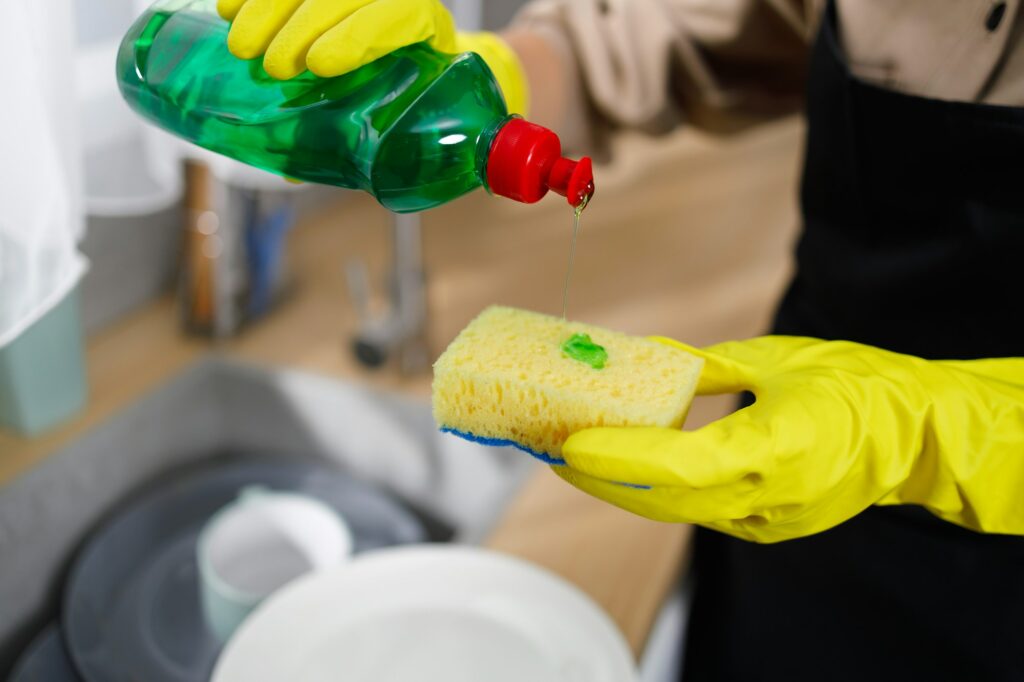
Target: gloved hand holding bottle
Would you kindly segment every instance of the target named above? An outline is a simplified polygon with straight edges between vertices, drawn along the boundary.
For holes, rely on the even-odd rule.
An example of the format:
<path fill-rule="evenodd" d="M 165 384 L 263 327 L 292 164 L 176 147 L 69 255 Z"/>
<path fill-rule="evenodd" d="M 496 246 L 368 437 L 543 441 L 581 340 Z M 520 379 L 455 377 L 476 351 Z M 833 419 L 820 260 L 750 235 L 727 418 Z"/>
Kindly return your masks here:
<path fill-rule="evenodd" d="M 320 77 L 332 77 L 347 73 L 405 46 L 425 42 L 438 51 L 448 53 L 474 52 L 481 56 L 493 73 L 504 95 L 509 113 L 526 115 L 528 103 L 527 81 L 515 52 L 497 35 L 487 32 L 457 32 L 452 18 L 440 0 L 218 0 L 218 12 L 232 23 L 228 41 L 229 48 L 236 57 L 249 60 L 264 55 L 263 65 L 268 74 L 278 79 L 289 79 L 308 69 Z"/>
<path fill-rule="evenodd" d="M 525 81 L 514 52 L 493 34 L 456 34 L 450 15 L 437 0 L 247 0 L 173 0 L 158 0 L 128 31 L 118 52 L 117 69 L 122 95 L 136 111 L 164 129 L 202 147 L 289 178 L 367 191 L 391 211 L 408 212 L 430 209 L 483 186 L 495 195 L 531 204 L 553 190 L 574 207 L 583 206 L 594 190 L 590 160 L 562 158 L 561 142 L 555 132 L 511 114 L 526 109 Z"/>
<path fill-rule="evenodd" d="M 929 361 L 854 343 L 797 337 L 768 336 L 697 349 L 664 338 L 659 340 L 704 357 L 705 365 L 698 388 L 699 395 L 753 391 L 756 403 L 692 432 L 655 428 L 593 428 L 571 435 L 562 448 L 567 465 L 552 467 L 558 475 L 583 491 L 638 514 L 661 521 L 692 522 L 752 541 L 773 542 L 818 533 L 843 522 L 871 505 L 917 504 L 948 521 L 989 533 L 1024 534 L 1024 358 L 959 361 Z"/>

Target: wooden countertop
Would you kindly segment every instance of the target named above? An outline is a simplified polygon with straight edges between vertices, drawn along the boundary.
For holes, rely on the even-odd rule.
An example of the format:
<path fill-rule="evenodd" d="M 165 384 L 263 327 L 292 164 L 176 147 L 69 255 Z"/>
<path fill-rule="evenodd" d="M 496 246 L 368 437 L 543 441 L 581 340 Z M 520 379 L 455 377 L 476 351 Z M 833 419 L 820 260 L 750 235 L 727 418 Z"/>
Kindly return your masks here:
<path fill-rule="evenodd" d="M 797 162 L 802 130 L 799 122 L 790 118 L 726 140 L 685 132 L 664 138 L 624 137 L 616 143 L 615 164 L 596 169 L 597 193 L 583 218 L 570 297 L 570 317 L 636 334 L 663 334 L 699 344 L 754 335 L 764 329 L 788 273 L 788 256 L 795 231 Z M 18 476 L 51 453 L 208 353 L 221 352 L 269 365 L 297 368 L 428 397 L 430 374 L 412 378 L 368 372 L 355 364 L 346 347 L 357 320 L 347 298 L 342 268 L 346 258 L 362 257 L 378 283 L 387 262 L 387 216 L 371 199 L 341 192 L 339 201 L 314 212 L 292 235 L 289 255 L 298 292 L 270 318 L 233 339 L 216 344 L 180 336 L 173 300 L 161 299 L 89 340 L 87 358 L 91 395 L 86 409 L 72 421 L 38 438 L 28 439 L 0 431 L 0 485 L 14 485 Z M 644 520 L 581 494 L 544 469 L 539 471 L 509 508 L 487 544 L 493 548 L 527 558 L 571 580 L 601 604 L 622 629 L 635 652 L 640 652 L 661 602 L 685 565 L 690 528 Z M 526 207 L 477 193 L 424 215 L 424 247 L 431 308 L 429 338 L 435 355 L 485 305 L 499 303 L 558 313 L 571 229 L 569 208 L 557 197 Z M 686 428 L 702 425 L 729 410 L 730 397 L 697 400 Z"/>

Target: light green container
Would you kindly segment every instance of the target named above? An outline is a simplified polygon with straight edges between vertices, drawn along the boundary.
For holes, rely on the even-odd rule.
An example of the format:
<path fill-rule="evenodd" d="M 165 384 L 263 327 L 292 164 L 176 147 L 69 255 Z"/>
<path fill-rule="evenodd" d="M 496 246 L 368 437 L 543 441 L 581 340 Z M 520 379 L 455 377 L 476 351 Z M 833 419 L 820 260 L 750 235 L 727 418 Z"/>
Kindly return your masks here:
<path fill-rule="evenodd" d="M 87 392 L 83 348 L 83 336 L 79 313 L 77 287 L 57 305 L 0 350 L 0 427 L 11 429 L 25 435 L 35 435 L 73 416 L 85 405 Z"/>

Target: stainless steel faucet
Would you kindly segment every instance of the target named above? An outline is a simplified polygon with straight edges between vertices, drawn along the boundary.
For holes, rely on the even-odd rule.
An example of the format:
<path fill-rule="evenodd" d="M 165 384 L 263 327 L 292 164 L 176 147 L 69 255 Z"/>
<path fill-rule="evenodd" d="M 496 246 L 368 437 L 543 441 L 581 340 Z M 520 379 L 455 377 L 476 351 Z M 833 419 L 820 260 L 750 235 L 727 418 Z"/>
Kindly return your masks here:
<path fill-rule="evenodd" d="M 392 249 L 391 268 L 387 275 L 388 295 L 388 307 L 382 314 L 373 314 L 370 309 L 370 290 L 365 262 L 354 259 L 346 264 L 346 274 L 350 296 L 355 306 L 359 320 L 359 328 L 352 340 L 352 350 L 359 361 L 368 367 L 380 367 L 393 360 L 402 373 L 411 374 L 424 370 L 429 366 L 430 356 L 426 337 L 427 303 L 425 275 L 423 264 L 420 215 L 393 213 L 391 224 Z"/>

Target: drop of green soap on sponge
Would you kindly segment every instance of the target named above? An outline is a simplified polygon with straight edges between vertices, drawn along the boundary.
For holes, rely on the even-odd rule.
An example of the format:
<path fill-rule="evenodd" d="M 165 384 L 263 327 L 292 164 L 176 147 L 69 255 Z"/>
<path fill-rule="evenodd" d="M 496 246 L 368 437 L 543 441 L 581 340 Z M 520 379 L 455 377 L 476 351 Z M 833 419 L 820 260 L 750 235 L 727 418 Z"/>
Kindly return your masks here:
<path fill-rule="evenodd" d="M 588 334 L 575 333 L 561 345 L 561 350 L 565 356 L 588 365 L 594 369 L 604 369 L 608 356 L 605 348 L 595 343 Z"/>

